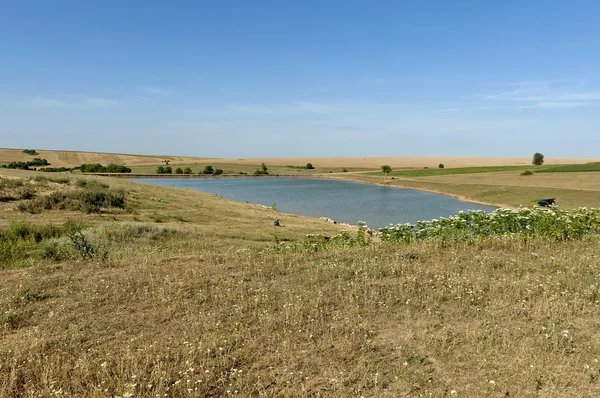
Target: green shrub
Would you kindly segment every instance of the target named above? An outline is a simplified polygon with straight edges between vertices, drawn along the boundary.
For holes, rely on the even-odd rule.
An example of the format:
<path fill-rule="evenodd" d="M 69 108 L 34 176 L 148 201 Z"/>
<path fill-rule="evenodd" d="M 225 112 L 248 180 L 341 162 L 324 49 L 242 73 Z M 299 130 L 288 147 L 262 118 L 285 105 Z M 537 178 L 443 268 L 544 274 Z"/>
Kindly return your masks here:
<path fill-rule="evenodd" d="M 45 167 L 43 168 L 39 168 L 38 171 L 47 172 L 64 172 L 73 170 L 71 168 L 59 167 Z"/>
<path fill-rule="evenodd" d="M 345 168 L 342 168 L 342 172 L 348 172 L 347 168 L 343 167 Z"/>
<path fill-rule="evenodd" d="M 39 154 L 36 150 L 30 149 L 26 149 L 22 151 L 22 152 L 32 156 L 35 155 L 39 155 Z"/>
<path fill-rule="evenodd" d="M 179 167 L 175 169 L 175 174 L 183 174 L 183 169 L 180 167 Z"/>
<path fill-rule="evenodd" d="M 186 167 L 183 171 L 184 174 L 192 174 L 192 169 L 190 167 Z"/>
<path fill-rule="evenodd" d="M 130 173 L 131 169 L 123 165 L 111 164 L 105 167 L 97 162 L 92 164 L 83 164 L 78 168 L 84 173 Z"/>
<path fill-rule="evenodd" d="M 438 166 L 439 169 L 444 169 L 445 168 L 444 164 L 440 163 Z"/>
<path fill-rule="evenodd" d="M 111 164 L 109 164 L 106 168 L 105 172 L 110 173 L 130 173 L 132 169 L 123 165 Z"/>
<path fill-rule="evenodd" d="M 214 172 L 213 166 L 211 165 L 206 165 L 203 171 L 202 170 L 202 174 L 213 174 Z"/>
<path fill-rule="evenodd" d="M 5 230 L 0 230 L 0 268 L 6 268 L 17 264 L 22 260 L 29 258 L 38 243 L 61 236 L 65 231 L 65 227 L 57 227 L 51 224 L 45 225 L 37 225 L 31 224 L 23 219 L 17 219 L 10 222 L 9 227 Z"/>
<path fill-rule="evenodd" d="M 51 164 L 45 159 L 37 158 L 35 158 L 31 161 L 30 161 L 26 163 L 30 166 L 47 166 Z"/>
<path fill-rule="evenodd" d="M 56 240 L 49 240 L 41 243 L 39 247 L 38 254 L 40 258 L 56 261 L 61 261 L 69 257 L 68 249 L 67 249 Z"/>
<path fill-rule="evenodd" d="M 79 170 L 80 169 L 82 173 L 95 173 L 102 172 L 106 169 L 100 164 L 98 163 L 94 163 L 92 164 L 83 164 L 79 166 Z"/>
<path fill-rule="evenodd" d="M 67 197 L 71 203 L 69 207 L 75 210 L 79 210 L 86 213 L 100 213 L 102 208 L 125 208 L 125 194 L 121 191 L 112 191 L 104 189 L 93 188 L 85 190 L 72 192 Z"/>
<path fill-rule="evenodd" d="M 77 190 L 66 192 L 54 192 L 48 195 L 41 196 L 29 201 L 20 203 L 17 207 L 17 210 L 33 214 L 39 213 L 44 210 L 58 209 L 61 210 L 67 209 L 81 211 L 85 213 L 100 213 L 103 209 L 113 208 L 126 209 L 126 197 L 125 192 L 118 190 L 110 190 L 107 185 L 97 181 L 91 180 L 78 179 L 76 185 L 82 188 Z"/>
<path fill-rule="evenodd" d="M 523 172 L 520 174 L 523 176 L 529 176 L 533 175 L 533 172 L 529 170 L 527 170 Z"/>
<path fill-rule="evenodd" d="M 15 169 L 30 170 L 29 166 L 27 162 L 12 162 L 7 165 L 2 167 L 5 167 L 11 169 Z"/>
<path fill-rule="evenodd" d="M 35 157 L 32 161 L 24 162 L 18 161 L 20 162 L 12 162 L 7 165 L 6 164 L 6 168 L 13 169 L 17 169 L 30 170 L 30 166 L 46 166 L 50 165 L 46 159 L 36 158 Z"/>
<path fill-rule="evenodd" d="M 532 164 L 535 165 L 542 165 L 544 162 L 544 155 L 540 153 L 535 153 L 533 156 Z"/>
<path fill-rule="evenodd" d="M 312 163 L 307 163 L 305 167 L 307 168 L 305 169 L 314 169 L 314 165 L 313 167 Z"/>
<path fill-rule="evenodd" d="M 75 229 L 77 230 L 72 230 L 66 233 L 69 239 L 70 239 L 74 249 L 83 259 L 95 259 L 98 255 L 102 259 L 106 259 L 108 252 L 100 252 L 93 246 L 80 229 Z"/>

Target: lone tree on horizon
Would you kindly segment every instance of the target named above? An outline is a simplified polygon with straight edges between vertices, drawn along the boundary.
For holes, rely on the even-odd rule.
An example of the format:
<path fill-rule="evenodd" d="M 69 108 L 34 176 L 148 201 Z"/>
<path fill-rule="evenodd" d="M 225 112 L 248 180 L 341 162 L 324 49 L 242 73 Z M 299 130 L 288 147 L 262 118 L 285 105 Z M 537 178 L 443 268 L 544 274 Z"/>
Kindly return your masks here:
<path fill-rule="evenodd" d="M 542 165 L 544 162 L 544 155 L 538 152 L 533 155 L 533 159 L 532 164 L 535 165 Z"/>
<path fill-rule="evenodd" d="M 392 168 L 388 165 L 382 165 L 381 168 L 384 174 L 384 179 L 388 176 L 386 175 L 392 171 Z"/>

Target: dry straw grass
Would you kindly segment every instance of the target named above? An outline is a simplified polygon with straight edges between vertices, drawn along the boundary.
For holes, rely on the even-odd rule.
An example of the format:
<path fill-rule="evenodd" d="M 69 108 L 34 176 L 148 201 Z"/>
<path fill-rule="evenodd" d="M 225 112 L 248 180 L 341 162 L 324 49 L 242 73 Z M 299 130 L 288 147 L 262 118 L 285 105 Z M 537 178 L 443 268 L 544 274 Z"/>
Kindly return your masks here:
<path fill-rule="evenodd" d="M 333 225 L 302 217 L 277 214 L 285 228 L 272 227 L 273 210 L 227 201 L 213 195 L 99 178 L 126 192 L 136 212 L 91 214 L 52 210 L 29 216 L 30 224 L 46 224 L 67 216 L 89 225 L 82 231 L 91 244 L 108 250 L 106 258 L 68 257 L 59 261 L 36 259 L 0 271 L 0 396 L 46 397 L 51 396 L 92 397 L 306 396 L 473 397 L 535 396 L 556 397 L 594 397 L 599 394 L 600 352 L 598 327 L 600 280 L 598 270 L 600 247 L 596 239 L 558 243 L 500 238 L 477 243 L 444 246 L 429 242 L 398 246 L 374 244 L 366 247 L 340 247 L 317 252 L 275 253 L 265 249 L 277 239 L 297 239 L 310 232 L 332 234 L 338 230 Z M 1 223 L 8 225 L 15 211 L 3 206 Z M 30 175 L 12 171 L 14 177 Z"/>
<path fill-rule="evenodd" d="M 163 160 L 168 159 L 172 165 L 185 165 L 199 163 L 218 164 L 249 165 L 255 167 L 263 162 L 273 166 L 291 165 L 296 166 L 305 166 L 309 161 L 319 168 L 338 169 L 342 167 L 360 169 L 379 169 L 381 165 L 387 164 L 395 168 L 410 168 L 437 167 L 440 162 L 447 167 L 499 166 L 512 165 L 531 165 L 531 158 L 519 157 L 450 157 L 446 156 L 434 157 L 405 156 L 387 157 L 304 157 L 282 158 L 278 157 L 264 158 L 232 159 L 222 159 L 198 157 L 121 154 L 76 151 L 38 150 L 39 157 L 45 158 L 55 167 L 69 167 L 78 166 L 83 163 L 122 164 L 131 166 L 152 165 L 161 165 Z M 23 153 L 21 149 L 6 149 L 0 148 L 0 162 L 24 161 L 31 160 L 33 156 Z M 545 158 L 545 164 L 566 164 L 585 163 L 599 160 L 590 158 Z"/>

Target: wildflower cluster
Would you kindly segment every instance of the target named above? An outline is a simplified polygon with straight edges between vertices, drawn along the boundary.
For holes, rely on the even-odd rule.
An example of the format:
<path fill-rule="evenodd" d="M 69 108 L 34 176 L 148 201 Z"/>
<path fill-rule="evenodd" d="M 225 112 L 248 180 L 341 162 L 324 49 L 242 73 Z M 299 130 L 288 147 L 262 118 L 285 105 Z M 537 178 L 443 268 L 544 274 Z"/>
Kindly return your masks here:
<path fill-rule="evenodd" d="M 436 239 L 454 241 L 462 241 L 485 237 L 504 235 L 516 235 L 524 237 L 541 237 L 559 240 L 577 239 L 587 236 L 600 234 L 600 209 L 581 208 L 574 210 L 567 210 L 539 208 L 530 209 L 526 208 L 518 210 L 499 209 L 491 213 L 480 211 L 461 211 L 456 216 L 446 217 L 429 221 L 421 221 L 416 224 L 399 224 L 380 229 L 379 233 L 383 242 L 407 242 L 426 239 Z"/>
<path fill-rule="evenodd" d="M 348 231 L 343 231 L 330 237 L 319 234 L 308 234 L 305 239 L 298 241 L 291 242 L 285 241 L 278 242 L 278 244 L 269 248 L 269 251 L 274 253 L 285 252 L 316 252 L 329 247 L 344 247 L 367 246 L 371 243 L 371 237 L 372 231 L 367 227 L 366 222 L 358 221 L 358 230 L 356 236 L 352 236 Z"/>

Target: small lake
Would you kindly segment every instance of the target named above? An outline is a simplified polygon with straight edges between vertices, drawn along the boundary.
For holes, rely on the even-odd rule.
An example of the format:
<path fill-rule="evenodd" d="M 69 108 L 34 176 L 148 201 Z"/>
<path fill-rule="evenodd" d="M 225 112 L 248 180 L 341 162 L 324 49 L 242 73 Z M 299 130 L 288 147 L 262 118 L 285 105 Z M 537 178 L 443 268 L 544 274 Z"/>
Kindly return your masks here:
<path fill-rule="evenodd" d="M 174 187 L 192 189 L 217 194 L 227 199 L 270 206 L 274 203 L 278 211 L 305 215 L 313 217 L 326 217 L 356 226 L 360 220 L 366 222 L 369 227 L 376 229 L 387 226 L 391 223 L 409 223 L 458 214 L 462 210 L 476 210 L 493 211 L 495 207 L 473 204 L 450 197 L 411 189 L 395 188 L 348 181 L 311 178 L 139 178 L 134 181 Z M 281 216 L 281 222 L 285 225 L 285 217 Z"/>

